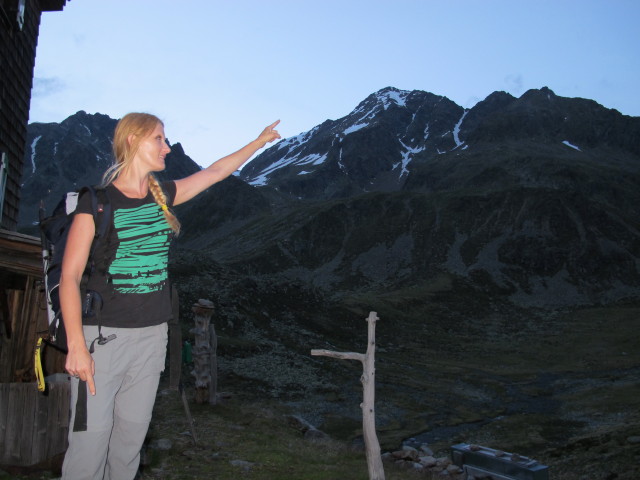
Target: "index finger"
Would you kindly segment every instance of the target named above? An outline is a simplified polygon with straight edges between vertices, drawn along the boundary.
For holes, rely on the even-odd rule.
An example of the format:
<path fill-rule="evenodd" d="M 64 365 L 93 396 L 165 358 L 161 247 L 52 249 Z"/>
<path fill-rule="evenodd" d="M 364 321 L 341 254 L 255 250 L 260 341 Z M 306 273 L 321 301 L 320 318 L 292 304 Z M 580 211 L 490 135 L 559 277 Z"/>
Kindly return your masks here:
<path fill-rule="evenodd" d="M 96 392 L 96 390 L 93 375 L 88 373 L 86 381 L 90 392 L 92 396 L 95 396 Z"/>
<path fill-rule="evenodd" d="M 271 129 L 276 127 L 280 122 L 279 118 L 278 120 L 277 120 L 273 123 L 266 128 L 271 128 Z"/>

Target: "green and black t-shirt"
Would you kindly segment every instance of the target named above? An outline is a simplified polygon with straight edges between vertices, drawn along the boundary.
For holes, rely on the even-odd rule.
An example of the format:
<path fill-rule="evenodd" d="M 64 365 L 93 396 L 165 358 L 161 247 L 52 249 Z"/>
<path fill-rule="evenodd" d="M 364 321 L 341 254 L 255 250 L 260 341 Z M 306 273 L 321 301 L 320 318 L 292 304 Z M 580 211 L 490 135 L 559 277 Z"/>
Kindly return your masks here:
<path fill-rule="evenodd" d="M 173 234 L 151 192 L 143 199 L 128 198 L 111 184 L 106 187 L 113 212 L 113 225 L 106 239 L 102 240 L 93 256 L 98 270 L 90 277 L 87 288 L 98 292 L 103 300 L 100 322 L 103 326 L 136 328 L 157 325 L 169 320 L 172 314 L 168 270 L 168 256 Z M 172 206 L 176 192 L 175 182 L 162 182 L 162 187 L 167 197 L 168 206 Z M 85 194 L 79 198 L 77 212 L 92 214 L 90 195 Z M 83 319 L 83 324 L 98 325 L 97 317 Z"/>

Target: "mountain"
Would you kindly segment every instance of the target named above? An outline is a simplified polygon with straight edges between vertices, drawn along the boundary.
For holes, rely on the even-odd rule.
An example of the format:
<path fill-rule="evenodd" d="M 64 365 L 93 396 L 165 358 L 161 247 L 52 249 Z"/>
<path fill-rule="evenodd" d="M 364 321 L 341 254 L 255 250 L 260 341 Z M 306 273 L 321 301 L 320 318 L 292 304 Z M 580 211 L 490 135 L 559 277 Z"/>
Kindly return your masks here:
<path fill-rule="evenodd" d="M 523 306 L 569 306 L 608 303 L 636 296 L 640 285 L 639 193 L 640 177 L 640 119 L 605 108 L 591 100 L 558 97 L 548 88 L 528 91 L 519 98 L 497 91 L 467 111 L 444 97 L 425 92 L 385 88 L 367 97 L 348 116 L 322 123 L 308 132 L 284 140 L 263 152 L 239 173 L 177 210 L 185 227 L 182 247 L 204 249 L 216 261 L 242 271 L 294 281 L 331 292 L 392 291 L 428 281 L 442 273 L 466 280 Z M 103 115 L 80 112 L 57 124 L 30 124 L 22 193 L 21 224 L 26 231 L 35 222 L 40 199 L 52 207 L 63 192 L 86 183 L 97 183 L 110 162 L 110 136 L 117 121 Z M 163 178 L 179 178 L 199 169 L 178 143 L 172 146 Z"/>
<path fill-rule="evenodd" d="M 369 96 L 348 115 L 281 142 L 255 158 L 240 174 L 249 184 L 267 186 L 298 201 L 304 200 L 302 208 L 266 227 L 264 223 L 210 247 L 215 254 L 252 271 L 275 272 L 329 289 L 394 289 L 421 282 L 445 271 L 501 293 L 521 305 L 552 306 L 606 303 L 637 295 L 639 284 L 638 208 L 640 176 L 640 118 L 625 117 L 590 100 L 561 98 L 547 88 L 529 91 L 517 99 L 503 92 L 494 93 L 468 111 L 445 98 L 425 92 L 386 88 Z M 274 232 L 270 239 L 256 230 Z"/>
<path fill-rule="evenodd" d="M 475 442 L 530 455 L 547 452 L 550 462 L 585 454 L 577 465 L 594 464 L 594 457 L 614 444 L 627 453 L 634 451 L 627 439 L 640 436 L 637 331 L 640 320 L 640 121 L 586 99 L 557 97 L 549 88 L 530 90 L 518 98 L 497 91 L 469 110 L 433 93 L 385 88 L 365 98 L 348 116 L 323 123 L 264 151 L 240 172 L 176 209 L 184 227 L 170 266 L 180 296 L 183 331 L 192 318 L 191 305 L 203 297 L 215 303 L 214 321 L 219 338 L 220 384 L 257 400 L 276 398 L 320 428 L 338 437 L 357 438 L 361 417 L 360 369 L 344 362 L 310 358 L 310 348 L 353 351 L 366 349 L 365 317 L 373 310 L 381 317 L 376 330 L 377 424 L 383 445 L 397 445 L 406 438 L 440 438 L 442 442 Z M 30 124 L 24 183 L 22 225 L 32 224 L 38 216 L 24 205 L 56 187 L 60 192 L 82 184 L 91 173 L 97 180 L 109 161 L 109 139 L 115 120 L 79 112 L 60 124 Z M 167 174 L 173 179 L 198 169 L 176 143 Z M 632 461 L 625 457 L 611 471 L 621 471 Z"/>

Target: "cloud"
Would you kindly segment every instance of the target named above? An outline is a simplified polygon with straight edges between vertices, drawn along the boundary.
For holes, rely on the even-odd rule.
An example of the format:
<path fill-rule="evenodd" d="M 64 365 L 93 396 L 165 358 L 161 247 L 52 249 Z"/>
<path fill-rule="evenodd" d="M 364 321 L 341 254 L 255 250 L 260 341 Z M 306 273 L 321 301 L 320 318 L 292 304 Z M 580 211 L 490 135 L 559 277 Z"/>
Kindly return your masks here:
<path fill-rule="evenodd" d="M 43 77 L 35 77 L 33 82 L 32 97 L 37 98 L 41 98 L 56 94 L 66 90 L 67 86 L 60 78 L 56 77 L 51 77 L 47 78 Z"/>

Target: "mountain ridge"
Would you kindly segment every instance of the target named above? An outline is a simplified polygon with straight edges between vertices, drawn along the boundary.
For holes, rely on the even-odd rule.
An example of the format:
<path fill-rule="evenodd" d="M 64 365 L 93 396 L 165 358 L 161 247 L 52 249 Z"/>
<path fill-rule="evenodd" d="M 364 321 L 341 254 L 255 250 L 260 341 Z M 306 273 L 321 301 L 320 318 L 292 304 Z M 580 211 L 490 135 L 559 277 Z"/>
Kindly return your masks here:
<path fill-rule="evenodd" d="M 640 161 L 636 146 L 640 143 L 640 118 L 623 116 L 590 100 L 558 98 L 550 89 L 530 90 L 518 98 L 496 91 L 467 111 L 444 97 L 421 91 L 404 91 L 389 87 L 369 95 L 349 114 L 337 120 L 328 120 L 298 136 L 282 140 L 256 157 L 239 174 L 211 188 L 189 204 L 176 209 L 185 225 L 182 247 L 203 249 L 219 262 L 244 270 L 310 283 L 314 288 L 361 289 L 393 288 L 409 279 L 419 282 L 442 272 L 490 283 L 494 290 L 523 305 L 553 307 L 616 301 L 632 296 L 640 285 L 640 249 L 638 216 Z M 57 177 L 58 194 L 92 175 L 96 178 L 108 167 L 109 134 L 116 122 L 101 114 L 91 116 L 82 111 L 59 124 L 31 124 L 27 156 L 35 167 L 44 152 L 53 152 L 38 172 L 26 176 L 24 192 L 27 200 L 46 191 L 44 182 Z M 179 143 L 173 145 L 163 178 L 182 177 L 198 169 Z M 367 273 L 356 265 L 381 263 L 386 262 L 386 274 Z M 389 210 L 405 222 L 391 221 Z"/>
<path fill-rule="evenodd" d="M 470 148 L 479 143 L 506 141 L 534 140 L 547 145 L 554 141 L 558 148 L 603 148 L 612 145 L 614 149 L 622 149 L 636 157 L 640 150 L 636 140 L 640 133 L 640 120 L 635 117 L 626 117 L 591 100 L 558 98 L 550 89 L 530 90 L 517 99 L 504 92 L 495 92 L 468 111 L 447 99 L 422 91 L 402 91 L 388 87 L 368 96 L 349 114 L 337 120 L 328 120 L 309 131 L 283 141 L 260 155 L 242 170 L 240 176 L 250 184 L 259 185 L 267 184 L 292 197 L 317 198 L 348 196 L 374 190 L 394 190 L 402 187 L 409 176 L 408 166 L 427 162 L 436 156 Z"/>

